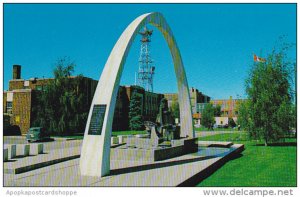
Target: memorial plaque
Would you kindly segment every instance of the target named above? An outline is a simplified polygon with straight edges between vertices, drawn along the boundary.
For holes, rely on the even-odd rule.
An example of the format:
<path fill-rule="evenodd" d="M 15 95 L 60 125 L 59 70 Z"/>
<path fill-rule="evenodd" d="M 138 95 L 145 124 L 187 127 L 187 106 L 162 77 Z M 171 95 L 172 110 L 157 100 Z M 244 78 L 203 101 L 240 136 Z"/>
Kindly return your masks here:
<path fill-rule="evenodd" d="M 106 109 L 106 105 L 94 105 L 90 122 L 88 134 L 91 135 L 101 135 L 103 124 Z"/>

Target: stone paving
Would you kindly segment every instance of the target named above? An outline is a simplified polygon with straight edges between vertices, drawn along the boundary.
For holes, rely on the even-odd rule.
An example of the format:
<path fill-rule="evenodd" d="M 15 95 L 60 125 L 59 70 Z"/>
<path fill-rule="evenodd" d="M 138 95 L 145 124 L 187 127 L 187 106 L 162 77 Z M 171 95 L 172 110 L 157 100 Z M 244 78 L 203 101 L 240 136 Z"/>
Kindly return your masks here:
<path fill-rule="evenodd" d="M 229 148 L 224 148 L 229 146 L 233 143 L 227 142 L 219 142 L 199 141 L 199 146 L 203 146 L 207 147 L 211 146 L 223 148 L 203 148 L 198 153 L 185 155 L 170 159 L 157 162 L 141 161 L 115 160 L 111 160 L 111 175 L 102 178 L 94 177 L 85 177 L 80 175 L 79 168 L 79 160 L 81 148 L 81 140 L 71 141 L 69 142 L 64 140 L 66 144 L 75 145 L 71 148 L 69 147 L 57 149 L 51 149 L 43 154 L 12 158 L 8 162 L 4 162 L 4 185 L 7 186 L 174 186 L 178 185 L 209 167 L 211 165 L 217 163 L 234 150 L 242 151 L 244 145 L 234 145 Z M 232 131 L 210 131 L 206 132 L 197 133 L 197 136 L 205 136 L 223 133 L 232 133 Z"/>
<path fill-rule="evenodd" d="M 79 159 L 75 159 L 53 165 L 35 170 L 19 174 L 4 174 L 4 186 L 177 186 L 189 180 L 189 179 L 221 161 L 235 151 L 243 151 L 243 145 L 236 144 L 229 148 L 203 148 L 203 152 L 199 151 L 198 153 L 190 154 L 158 162 L 133 161 L 117 160 L 111 160 L 111 175 L 102 178 L 81 176 L 79 170 Z"/>
<path fill-rule="evenodd" d="M 80 147 L 75 147 L 73 148 L 68 148 L 64 149 L 54 150 L 48 153 L 46 152 L 36 155 L 32 155 L 24 157 L 25 156 L 18 156 L 14 158 L 10 158 L 7 162 L 4 162 L 4 173 L 11 174 L 17 174 L 37 169 L 43 167 L 51 165 L 72 159 L 79 158 L 80 156 Z"/>

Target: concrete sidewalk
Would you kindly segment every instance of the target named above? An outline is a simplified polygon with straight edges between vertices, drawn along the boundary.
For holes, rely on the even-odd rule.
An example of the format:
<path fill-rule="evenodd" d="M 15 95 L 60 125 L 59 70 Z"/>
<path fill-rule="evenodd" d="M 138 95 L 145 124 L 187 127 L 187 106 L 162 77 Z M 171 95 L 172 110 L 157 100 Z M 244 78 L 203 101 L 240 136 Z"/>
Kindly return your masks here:
<path fill-rule="evenodd" d="M 111 175 L 102 178 L 94 177 L 81 176 L 79 170 L 79 159 L 75 159 L 35 170 L 20 174 L 4 174 L 4 186 L 187 186 L 191 186 L 196 183 L 208 174 L 217 169 L 226 162 L 229 158 L 243 150 L 244 146 L 240 144 L 236 144 L 228 148 L 204 148 L 197 152 L 199 153 L 190 154 L 162 161 L 156 162 L 131 161 L 117 160 L 111 160 Z"/>
<path fill-rule="evenodd" d="M 7 162 L 4 162 L 4 173 L 17 174 L 25 172 L 47 166 L 72 159 L 79 158 L 81 149 L 82 140 L 69 140 L 65 138 L 55 138 L 55 141 L 52 143 L 44 143 L 44 154 L 38 155 L 31 155 L 27 157 L 18 157 L 11 159 Z M 197 136 L 206 136 L 219 134 L 226 133 L 231 133 L 234 131 L 205 131 L 201 132 L 197 132 Z M 14 137 L 10 137 L 5 140 L 11 139 L 7 142 L 13 142 L 14 139 L 21 139 L 22 141 L 25 139 L 24 136 L 16 136 Z M 208 146 L 207 144 L 205 145 L 202 143 L 203 146 Z M 61 148 L 63 143 L 63 148 Z"/>
<path fill-rule="evenodd" d="M 9 160 L 6 162 L 4 162 L 4 173 L 11 174 L 17 174 L 37 169 L 43 167 L 51 165 L 72 159 L 79 158 L 80 156 L 81 147 L 79 146 L 75 146 L 77 147 L 70 148 L 51 150 L 53 151 L 42 153 L 42 154 L 26 156 L 26 157 L 22 156 L 18 156 Z"/>

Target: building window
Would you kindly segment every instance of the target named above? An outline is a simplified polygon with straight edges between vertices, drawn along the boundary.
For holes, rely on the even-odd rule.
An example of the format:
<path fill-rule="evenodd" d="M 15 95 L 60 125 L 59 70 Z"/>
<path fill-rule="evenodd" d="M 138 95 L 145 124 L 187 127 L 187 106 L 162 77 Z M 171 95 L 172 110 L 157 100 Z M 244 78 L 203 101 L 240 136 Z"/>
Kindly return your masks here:
<path fill-rule="evenodd" d="M 27 89 L 29 88 L 29 81 L 27 80 L 25 81 L 24 82 L 24 88 Z"/>
<path fill-rule="evenodd" d="M 7 102 L 6 105 L 6 112 L 10 114 L 12 114 L 12 102 Z"/>

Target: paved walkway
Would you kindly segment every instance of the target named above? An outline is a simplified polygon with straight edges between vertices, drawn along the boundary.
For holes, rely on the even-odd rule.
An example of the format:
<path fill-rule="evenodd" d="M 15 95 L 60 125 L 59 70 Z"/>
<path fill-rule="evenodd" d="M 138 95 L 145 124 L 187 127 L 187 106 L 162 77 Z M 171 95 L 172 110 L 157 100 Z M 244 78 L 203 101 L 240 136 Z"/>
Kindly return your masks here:
<path fill-rule="evenodd" d="M 77 146 L 77 147 L 61 149 L 53 150 L 49 152 L 45 152 L 41 154 L 35 155 L 25 156 L 27 157 L 19 156 L 15 157 L 4 163 L 3 168 L 4 166 L 4 173 L 11 174 L 17 174 L 25 172 L 54 164 L 72 159 L 79 158 L 80 156 L 81 147 Z"/>
<path fill-rule="evenodd" d="M 43 143 L 45 147 L 44 148 L 44 154 L 38 155 L 31 155 L 27 157 L 18 157 L 11 159 L 7 162 L 4 162 L 4 172 L 11 174 L 17 174 L 43 167 L 55 164 L 56 163 L 61 162 L 80 157 L 80 155 L 82 140 L 74 140 L 68 141 L 64 138 L 61 139 L 57 138 L 56 142 L 50 143 Z M 207 136 L 225 133 L 232 133 L 232 131 L 204 131 L 199 133 L 198 131 L 197 136 Z M 209 146 L 211 143 L 208 144 L 203 142 L 201 146 Z M 16 136 L 17 139 L 22 136 Z M 62 141 L 58 144 L 57 141 Z M 61 147 L 63 143 L 64 147 Z"/>
<path fill-rule="evenodd" d="M 202 149 L 198 153 L 186 155 L 162 161 L 149 163 L 140 161 L 139 162 L 135 161 L 113 160 L 111 162 L 111 175 L 102 178 L 94 177 L 81 176 L 79 170 L 79 159 L 75 159 L 35 170 L 20 174 L 13 175 L 11 174 L 4 174 L 4 186 L 177 186 L 188 180 L 192 177 L 204 171 L 214 164 L 216 164 L 235 151 L 240 151 L 243 149 L 243 145 L 236 144 L 229 148 L 216 148 Z"/>
<path fill-rule="evenodd" d="M 111 174 L 114 176 L 108 176 L 103 178 L 93 177 L 84 177 L 79 174 L 79 159 L 74 159 L 80 157 L 80 153 L 82 140 L 76 140 L 74 141 L 64 141 L 66 148 L 55 149 L 49 147 L 45 154 L 26 157 L 19 157 L 12 159 L 8 162 L 4 162 L 4 185 L 9 186 L 175 186 L 203 170 L 212 164 L 217 162 L 224 156 L 228 155 L 233 151 L 242 147 L 242 145 L 234 145 L 229 149 L 219 149 L 217 148 L 203 149 L 202 154 L 191 154 L 157 162 L 129 161 L 111 160 Z M 197 137 L 202 136 L 207 136 L 225 133 L 233 133 L 233 131 L 206 131 L 202 132 L 197 132 Z M 205 146 L 209 146 L 208 142 L 204 142 Z M 175 178 L 178 176 L 182 178 Z M 53 146 L 55 145 L 47 144 Z"/>
<path fill-rule="evenodd" d="M 41 142 L 37 142 L 39 143 L 43 143 L 44 145 L 44 150 L 48 152 L 52 151 L 53 150 L 66 148 L 70 148 L 78 146 L 81 146 L 82 142 L 82 140 L 73 140 L 70 138 L 62 138 L 57 137 L 53 138 L 53 141 Z M 28 144 L 25 136 L 4 136 L 3 140 L 4 144 Z M 29 144 L 34 144 L 35 143 L 31 143 Z"/>

